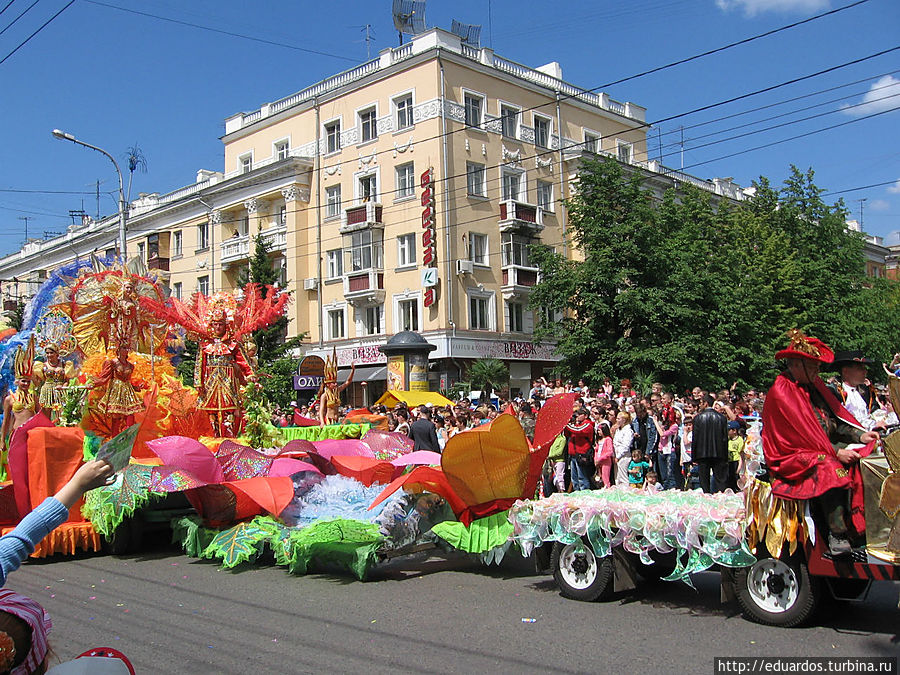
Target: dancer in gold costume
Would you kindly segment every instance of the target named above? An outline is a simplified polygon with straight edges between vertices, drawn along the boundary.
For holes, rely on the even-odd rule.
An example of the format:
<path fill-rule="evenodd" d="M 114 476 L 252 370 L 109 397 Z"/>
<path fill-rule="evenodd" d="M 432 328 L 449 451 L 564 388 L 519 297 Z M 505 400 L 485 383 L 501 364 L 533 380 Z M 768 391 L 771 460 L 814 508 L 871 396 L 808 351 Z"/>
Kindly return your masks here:
<path fill-rule="evenodd" d="M 7 480 L 7 460 L 12 438 L 16 430 L 40 411 L 40 406 L 34 393 L 31 388 L 35 351 L 34 337 L 32 334 L 26 348 L 19 347 L 15 355 L 14 368 L 16 391 L 9 393 L 3 400 L 3 421 L 0 430 L 0 439 L 2 439 L 2 453 L 0 453 L 0 480 Z"/>
<path fill-rule="evenodd" d="M 131 381 L 135 365 L 129 361 L 129 350 L 125 344 L 119 344 L 116 350 L 116 356 L 105 360 L 99 376 L 95 379 L 92 388 L 101 392 L 93 404 L 98 414 L 107 418 L 109 426 L 109 438 L 113 437 L 135 422 L 134 415 L 145 408 L 137 392 L 141 389 Z"/>
<path fill-rule="evenodd" d="M 323 389 L 319 397 L 318 408 L 319 421 L 322 426 L 329 424 L 335 424 L 339 422 L 340 394 L 352 383 L 356 365 L 352 363 L 350 375 L 342 385 L 337 385 L 337 363 L 336 350 L 333 349 L 333 353 L 331 357 L 326 358 L 326 363 L 324 373 Z"/>

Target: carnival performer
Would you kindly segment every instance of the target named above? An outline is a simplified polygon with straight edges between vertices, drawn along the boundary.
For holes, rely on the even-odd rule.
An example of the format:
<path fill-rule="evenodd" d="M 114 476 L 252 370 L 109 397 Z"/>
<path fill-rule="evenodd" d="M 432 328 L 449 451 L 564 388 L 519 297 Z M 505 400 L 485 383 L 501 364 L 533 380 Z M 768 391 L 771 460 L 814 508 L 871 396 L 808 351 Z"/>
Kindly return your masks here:
<path fill-rule="evenodd" d="M 0 439 L 2 439 L 2 452 L 0 458 L 0 480 L 7 480 L 8 454 L 15 431 L 40 411 L 40 405 L 35 394 L 31 389 L 35 351 L 34 337 L 32 334 L 25 348 L 19 347 L 15 355 L 14 368 L 16 391 L 9 393 L 3 400 L 3 421 L 0 430 Z"/>
<path fill-rule="evenodd" d="M 125 344 L 118 344 L 115 356 L 104 361 L 100 374 L 94 381 L 90 388 L 101 390 L 101 394 L 93 404 L 98 415 L 106 418 L 109 428 L 109 438 L 113 437 L 129 426 L 134 423 L 134 415 L 144 410 L 144 405 L 137 393 L 142 388 L 131 381 L 135 365 L 129 361 L 129 350 Z"/>
<path fill-rule="evenodd" d="M 56 345 L 49 344 L 44 347 L 45 361 L 36 361 L 33 368 L 33 378 L 35 386 L 35 394 L 42 409 L 56 422 L 65 402 L 67 383 L 77 375 L 75 367 L 71 361 L 63 361 L 60 356 L 59 349 Z"/>
<path fill-rule="evenodd" d="M 242 427 L 240 400 L 240 386 L 249 381 L 256 381 L 257 377 L 251 367 L 243 345 L 232 337 L 233 317 L 224 306 L 212 308 L 208 316 L 209 336 L 201 341 L 195 365 L 194 380 L 199 393 L 198 408 L 206 412 L 217 436 L 238 436 Z"/>
<path fill-rule="evenodd" d="M 777 353 L 774 358 L 786 360 L 786 370 L 778 375 L 767 395 L 763 411 L 763 450 L 770 472 L 773 495 L 789 499 L 812 500 L 823 516 L 828 530 L 828 550 L 834 556 L 852 554 L 851 537 L 864 537 L 865 529 L 863 490 L 859 459 L 871 453 L 878 435 L 863 428 L 826 386 L 819 376 L 820 365 L 834 362 L 834 354 L 825 343 L 798 330 L 788 332 L 790 345 Z"/>
<path fill-rule="evenodd" d="M 874 418 L 872 413 L 876 408 L 876 398 L 875 394 L 867 383 L 868 366 L 875 361 L 864 356 L 862 351 L 844 351 L 835 353 L 833 368 L 839 372 L 834 385 L 829 384 L 829 388 L 843 404 L 846 409 L 868 430 L 877 429 L 885 429 L 886 425 L 883 420 L 879 421 Z"/>
<path fill-rule="evenodd" d="M 352 364 L 348 379 L 341 385 L 337 385 L 337 361 L 336 350 L 334 349 L 331 357 L 327 357 L 324 374 L 323 388 L 318 399 L 318 412 L 320 425 L 335 424 L 339 423 L 340 394 L 352 383 L 356 365 Z"/>

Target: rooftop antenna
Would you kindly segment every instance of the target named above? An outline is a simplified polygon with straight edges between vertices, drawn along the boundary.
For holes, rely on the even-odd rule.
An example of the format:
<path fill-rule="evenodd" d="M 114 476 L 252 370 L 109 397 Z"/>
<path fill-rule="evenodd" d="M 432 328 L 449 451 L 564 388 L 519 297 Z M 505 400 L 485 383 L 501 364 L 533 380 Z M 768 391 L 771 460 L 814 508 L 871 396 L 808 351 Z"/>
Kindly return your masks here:
<path fill-rule="evenodd" d="M 862 198 L 856 200 L 859 204 L 859 218 L 860 230 L 863 231 L 864 229 L 864 218 L 863 220 L 864 212 L 864 205 L 868 198 Z"/>
<path fill-rule="evenodd" d="M 372 37 L 370 33 L 373 33 L 371 24 L 367 24 L 360 29 L 365 32 L 365 38 L 367 53 L 367 60 L 371 59 L 370 50 L 370 45 Z"/>
<path fill-rule="evenodd" d="M 18 219 L 24 221 L 24 228 L 25 242 L 28 243 L 28 221 L 34 218 L 30 216 L 19 216 Z"/>
<path fill-rule="evenodd" d="M 425 0 L 393 0 L 392 12 L 394 25 L 398 32 L 401 47 L 403 43 L 403 34 L 416 35 L 425 31 Z"/>
<path fill-rule="evenodd" d="M 463 43 L 475 48 L 480 48 L 480 39 L 482 27 L 481 25 L 466 24 L 453 19 L 452 22 L 451 32 L 461 38 Z"/>

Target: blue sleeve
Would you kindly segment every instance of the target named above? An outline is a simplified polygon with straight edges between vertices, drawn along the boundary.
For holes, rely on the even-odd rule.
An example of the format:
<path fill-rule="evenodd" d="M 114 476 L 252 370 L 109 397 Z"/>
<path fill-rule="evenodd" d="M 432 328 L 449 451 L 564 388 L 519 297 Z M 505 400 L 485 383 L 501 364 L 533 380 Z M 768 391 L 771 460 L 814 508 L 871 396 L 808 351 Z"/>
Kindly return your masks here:
<path fill-rule="evenodd" d="M 21 564 L 34 550 L 37 544 L 51 531 L 67 520 L 68 516 L 68 509 L 58 500 L 54 497 L 48 497 L 22 520 L 12 532 L 0 538 L 0 587 L 4 586 L 7 577 L 11 572 L 19 568 Z"/>

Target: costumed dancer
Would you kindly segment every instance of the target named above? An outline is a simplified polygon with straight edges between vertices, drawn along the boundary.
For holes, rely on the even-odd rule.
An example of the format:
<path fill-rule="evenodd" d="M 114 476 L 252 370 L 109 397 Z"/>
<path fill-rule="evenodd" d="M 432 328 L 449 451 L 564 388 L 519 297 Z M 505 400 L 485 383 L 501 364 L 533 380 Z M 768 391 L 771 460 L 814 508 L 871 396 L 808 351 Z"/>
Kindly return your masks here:
<path fill-rule="evenodd" d="M 16 430 L 40 411 L 40 405 L 35 394 L 31 389 L 33 370 L 35 358 L 35 342 L 32 334 L 25 348 L 19 347 L 15 355 L 14 366 L 15 382 L 17 389 L 6 396 L 3 402 L 3 420 L 0 435 L 2 439 L 2 457 L 0 457 L 0 480 L 7 480 L 7 474 L 8 452 L 10 448 L 12 437 Z"/>
<path fill-rule="evenodd" d="M 878 437 L 876 432 L 865 430 L 826 386 L 819 376 L 820 365 L 834 362 L 834 354 L 825 343 L 798 330 L 791 330 L 789 347 L 776 353 L 775 358 L 786 360 L 787 369 L 778 375 L 764 403 L 762 434 L 764 455 L 770 471 L 773 495 L 787 499 L 812 500 L 824 518 L 828 531 L 828 548 L 833 557 L 852 554 L 851 537 L 865 537 L 864 498 L 859 459 L 871 453 Z"/>
<path fill-rule="evenodd" d="M 324 372 L 323 388 L 318 401 L 318 413 L 320 425 L 335 424 L 339 422 L 339 411 L 341 402 L 340 394 L 352 383 L 356 365 L 352 364 L 348 379 L 341 385 L 337 385 L 337 362 L 336 349 L 333 348 L 333 353 L 331 357 L 327 357 Z"/>
<path fill-rule="evenodd" d="M 144 405 L 137 393 L 142 388 L 130 381 L 135 367 L 129 360 L 129 349 L 126 343 L 120 343 L 116 349 L 116 356 L 105 360 L 99 375 L 90 388 L 100 390 L 101 394 L 93 403 L 98 414 L 107 419 L 110 439 L 134 423 L 134 414 L 144 410 Z"/>
<path fill-rule="evenodd" d="M 35 361 L 33 376 L 36 387 L 38 401 L 42 409 L 46 411 L 54 422 L 56 422 L 65 403 L 67 383 L 76 376 L 77 372 L 72 362 L 62 360 L 57 346 L 49 344 L 44 347 L 45 361 Z"/>
<path fill-rule="evenodd" d="M 239 435 L 243 425 L 240 402 L 240 387 L 248 381 L 257 380 L 246 353 L 244 344 L 234 339 L 234 297 L 226 293 L 218 293 L 213 296 L 207 316 L 208 337 L 201 340 L 195 366 L 194 380 L 198 388 L 198 408 L 207 414 L 217 437 L 233 437 Z"/>

